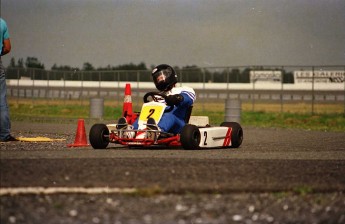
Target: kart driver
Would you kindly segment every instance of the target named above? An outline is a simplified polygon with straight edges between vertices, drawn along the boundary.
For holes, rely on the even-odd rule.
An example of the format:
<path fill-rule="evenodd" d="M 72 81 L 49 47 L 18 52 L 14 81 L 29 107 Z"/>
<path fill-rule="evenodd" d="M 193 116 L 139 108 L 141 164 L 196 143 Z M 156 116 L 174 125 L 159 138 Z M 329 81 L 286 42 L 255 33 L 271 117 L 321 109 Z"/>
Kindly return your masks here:
<path fill-rule="evenodd" d="M 174 106 L 172 111 L 163 113 L 162 117 L 157 125 L 152 118 L 147 121 L 147 125 L 148 129 L 160 129 L 161 131 L 175 134 L 180 133 L 182 129 L 185 125 L 185 118 L 187 113 L 189 109 L 193 104 L 195 100 L 195 92 L 192 88 L 188 87 L 176 87 L 177 79 L 177 75 L 174 69 L 170 66 L 166 64 L 161 64 L 154 68 L 151 74 L 156 87 L 162 94 L 166 95 L 166 104 L 169 106 Z M 121 117 L 118 123 L 119 128 L 123 128 L 121 127 L 121 122 L 123 125 L 126 120 Z M 138 118 L 133 124 L 133 129 L 138 129 Z"/>

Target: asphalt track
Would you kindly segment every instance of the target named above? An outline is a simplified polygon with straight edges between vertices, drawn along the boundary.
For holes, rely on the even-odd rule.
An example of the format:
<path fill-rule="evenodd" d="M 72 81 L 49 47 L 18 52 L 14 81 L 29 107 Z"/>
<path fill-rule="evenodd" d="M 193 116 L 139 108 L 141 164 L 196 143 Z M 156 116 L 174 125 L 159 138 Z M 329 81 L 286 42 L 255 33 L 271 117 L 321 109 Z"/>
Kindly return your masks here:
<path fill-rule="evenodd" d="M 133 213 L 131 218 L 117 214 L 116 218 L 103 210 L 103 217 L 96 219 L 88 216 L 90 204 L 77 204 L 83 208 L 68 208 L 65 214 L 47 213 L 47 217 L 42 216 L 46 222 L 49 216 L 52 223 L 78 223 L 115 223 L 227 223 L 231 222 L 256 223 L 276 222 L 281 223 L 296 221 L 302 223 L 325 221 L 340 223 L 345 220 L 345 198 L 343 194 L 345 189 L 345 133 L 286 129 L 244 127 L 244 141 L 241 147 L 237 149 L 186 150 L 178 148 L 170 149 L 161 148 L 149 149 L 129 149 L 116 145 L 111 145 L 105 150 L 94 150 L 90 147 L 76 148 L 67 148 L 66 144 L 74 142 L 76 124 L 57 124 L 14 122 L 12 129 L 16 136 L 22 135 L 26 137 L 43 136 L 54 138 L 66 138 L 66 141 L 43 143 L 13 142 L 0 144 L 1 150 L 0 170 L 1 178 L 1 223 L 34 223 L 41 220 L 30 213 L 30 209 L 24 209 L 22 204 L 30 204 L 25 208 L 31 208 L 33 212 L 38 203 L 48 203 L 43 206 L 48 212 L 49 202 L 46 195 L 52 195 L 55 201 L 74 199 L 71 204 L 83 201 L 82 197 L 89 194 L 94 195 L 114 194 L 117 201 L 125 206 L 131 206 L 130 201 L 136 201 L 136 217 Z M 276 203 L 277 199 L 274 195 L 283 193 L 289 195 L 285 200 L 292 200 L 289 193 L 319 198 L 333 204 L 335 213 L 313 214 L 310 203 L 305 205 L 311 215 L 300 219 L 294 219 L 278 212 L 276 214 L 255 219 L 250 202 L 255 196 L 259 200 Z M 221 195 L 223 200 L 216 202 L 224 206 L 215 210 L 216 216 L 206 219 L 201 211 L 199 216 L 173 216 L 174 212 L 187 212 L 184 207 L 185 200 L 195 202 L 215 200 L 215 195 Z M 144 209 L 153 205 L 146 201 L 147 197 L 153 200 L 163 197 L 174 207 L 172 214 L 167 205 L 166 210 L 159 206 L 150 209 L 151 213 Z M 229 201 L 246 205 L 244 214 L 231 213 L 227 208 Z M 93 197 L 99 207 L 112 205 L 108 200 L 116 200 L 111 196 L 102 203 L 97 195 Z M 293 214 L 304 211 L 295 204 Z M 298 196 L 294 203 L 304 204 Z M 18 208 L 22 215 L 15 215 Z M 190 195 L 194 195 L 194 199 L 187 199 Z M 85 126 L 88 133 L 90 124 Z M 41 202 L 32 198 L 42 198 Z M 157 218 L 152 213 L 160 213 Z M 127 199 L 127 193 L 133 196 Z M 261 207 L 257 204 L 256 209 Z"/>

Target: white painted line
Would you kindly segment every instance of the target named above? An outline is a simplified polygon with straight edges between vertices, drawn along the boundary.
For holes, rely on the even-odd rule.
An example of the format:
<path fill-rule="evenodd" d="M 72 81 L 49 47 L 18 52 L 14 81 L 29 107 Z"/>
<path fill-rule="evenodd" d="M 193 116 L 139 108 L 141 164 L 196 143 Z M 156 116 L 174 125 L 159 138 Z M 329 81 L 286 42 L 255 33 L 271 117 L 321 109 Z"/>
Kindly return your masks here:
<path fill-rule="evenodd" d="M 100 187 L 89 188 L 79 187 L 46 187 L 48 188 L 40 187 L 17 187 L 13 188 L 0 188 L 0 196 L 11 195 L 19 195 L 32 194 L 36 195 L 41 194 L 108 194 L 110 193 L 125 194 L 135 193 L 139 191 L 135 188 L 122 188 Z"/>

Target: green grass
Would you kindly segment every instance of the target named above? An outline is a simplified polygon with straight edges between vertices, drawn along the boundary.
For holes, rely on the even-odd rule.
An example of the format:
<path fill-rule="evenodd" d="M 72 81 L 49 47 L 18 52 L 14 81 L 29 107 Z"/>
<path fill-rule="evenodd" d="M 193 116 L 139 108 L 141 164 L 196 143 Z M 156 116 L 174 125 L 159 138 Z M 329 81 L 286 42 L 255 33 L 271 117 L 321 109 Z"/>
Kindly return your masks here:
<path fill-rule="evenodd" d="M 19 117 L 43 117 L 66 118 L 89 118 L 89 105 L 46 105 L 40 104 L 36 105 L 24 104 L 12 105 L 10 104 L 11 119 L 15 119 Z M 122 112 L 122 108 L 118 107 L 104 106 L 104 112 L 105 118 L 112 118 L 115 116 L 120 116 Z"/>
<path fill-rule="evenodd" d="M 345 119 L 344 115 L 340 114 L 319 114 L 315 115 L 294 113 L 279 113 L 257 112 L 244 112 L 242 119 L 244 125 L 258 126 L 263 127 L 273 127 L 288 128 L 307 129 L 311 130 L 334 131 L 345 131 Z"/>
<path fill-rule="evenodd" d="M 263 112 L 243 111 L 241 115 L 241 125 L 246 126 L 267 127 L 284 128 L 305 129 L 309 130 L 332 131 L 345 131 L 345 116 L 342 114 L 321 114 L 313 115 L 309 114 L 293 113 L 264 112 Z M 224 112 L 197 112 L 192 115 L 209 115 L 210 123 L 220 125 L 224 120 Z"/>
<path fill-rule="evenodd" d="M 287 128 L 330 131 L 345 131 L 345 116 L 342 114 L 319 114 L 313 115 L 309 114 L 297 113 L 260 112 L 242 111 L 241 118 L 241 125 L 246 126 L 266 127 Z M 55 105 L 39 104 L 35 105 L 25 104 L 10 104 L 10 114 L 12 120 L 38 120 L 41 118 L 48 118 L 75 119 L 82 118 L 86 119 L 89 118 L 89 105 L 67 105 L 59 104 Z M 213 125 L 220 125 L 224 120 L 224 110 L 222 109 L 209 111 L 206 109 L 202 110 L 194 107 L 192 115 L 196 115 L 209 116 L 210 122 Z M 117 107 L 105 105 L 104 110 L 104 120 L 116 120 L 122 115 L 122 105 Z"/>

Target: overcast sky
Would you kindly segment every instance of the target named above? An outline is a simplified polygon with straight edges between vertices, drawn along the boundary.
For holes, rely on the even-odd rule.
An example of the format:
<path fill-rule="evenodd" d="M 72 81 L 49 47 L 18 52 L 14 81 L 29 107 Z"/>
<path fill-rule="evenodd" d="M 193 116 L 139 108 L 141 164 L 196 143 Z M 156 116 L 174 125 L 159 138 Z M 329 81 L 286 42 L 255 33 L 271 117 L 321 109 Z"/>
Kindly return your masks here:
<path fill-rule="evenodd" d="M 196 65 L 201 66 L 280 65 L 345 65 L 345 0 L 339 0 L 1 0 L 1 17 L 7 21 L 12 43 L 12 53 L 2 58 L 7 66 L 11 57 L 25 59 L 29 56 L 37 57 L 49 70 L 53 64 L 75 66 L 81 68 L 84 62 L 89 62 L 95 67 L 143 62 L 148 66 L 166 63 L 176 66 Z"/>

